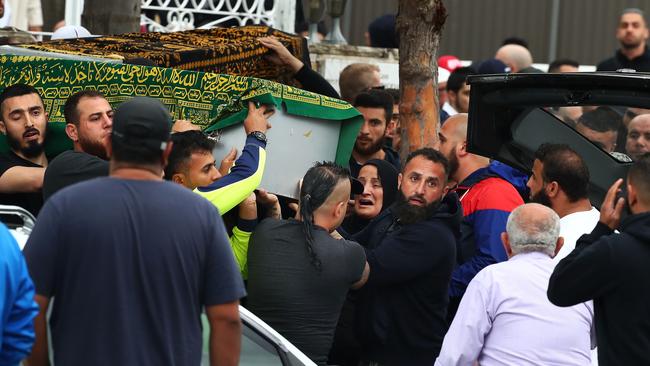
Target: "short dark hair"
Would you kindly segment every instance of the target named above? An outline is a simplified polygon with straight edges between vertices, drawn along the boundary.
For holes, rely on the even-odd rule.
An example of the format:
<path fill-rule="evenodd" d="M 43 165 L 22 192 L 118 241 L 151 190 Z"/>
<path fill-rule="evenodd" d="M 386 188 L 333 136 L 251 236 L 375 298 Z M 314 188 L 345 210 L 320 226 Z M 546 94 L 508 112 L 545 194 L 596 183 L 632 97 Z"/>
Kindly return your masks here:
<path fill-rule="evenodd" d="M 77 107 L 81 99 L 85 97 L 92 98 L 105 98 L 103 94 L 97 90 L 89 89 L 85 89 L 74 94 L 69 97 L 66 101 L 64 105 L 64 116 L 67 123 L 71 123 L 78 127 L 79 124 L 79 112 Z"/>
<path fill-rule="evenodd" d="M 467 76 L 476 74 L 477 73 L 472 67 L 466 66 L 468 67 L 460 67 L 454 70 L 450 75 L 447 82 L 446 90 L 449 91 L 458 92 L 466 82 Z"/>
<path fill-rule="evenodd" d="M 628 182 L 635 187 L 640 200 L 646 205 L 650 203 L 650 153 L 646 153 L 635 161 L 628 171 Z"/>
<path fill-rule="evenodd" d="M 343 180 L 350 179 L 350 171 L 332 162 L 317 162 L 308 170 L 303 178 L 299 196 L 300 202 L 300 214 L 308 252 L 312 263 L 320 272 L 322 263 L 314 250 L 313 245 L 314 240 L 313 233 L 314 228 L 313 215 L 316 210 L 325 203 L 334 190 L 337 184 Z"/>
<path fill-rule="evenodd" d="M 445 181 L 449 180 L 448 179 L 449 171 L 449 164 L 448 160 L 442 153 L 437 150 L 428 147 L 424 147 L 414 151 L 409 154 L 406 159 L 402 172 L 403 173 L 405 168 L 412 159 L 416 157 L 421 156 L 428 160 L 442 165 L 444 170 L 445 177 Z"/>
<path fill-rule="evenodd" d="M 644 11 L 638 8 L 625 8 L 621 13 L 621 17 L 626 14 L 637 14 L 641 16 L 645 23 L 645 18 Z"/>
<path fill-rule="evenodd" d="M 393 104 L 399 104 L 400 100 L 400 93 L 399 89 L 391 88 L 387 88 L 383 90 L 387 93 L 390 94 L 393 99 Z"/>
<path fill-rule="evenodd" d="M 622 117 L 615 111 L 611 108 L 606 106 L 599 106 L 598 108 L 584 113 L 578 118 L 577 122 L 592 130 L 599 132 L 618 131 L 622 123 Z"/>
<path fill-rule="evenodd" d="M 18 83 L 20 84 L 14 84 L 7 87 L 0 94 L 0 120 L 4 119 L 3 118 L 3 112 L 2 107 L 5 100 L 11 98 L 25 95 L 34 94 L 38 95 L 41 102 L 44 106 L 43 100 L 40 94 L 33 86 L 26 84 Z"/>
<path fill-rule="evenodd" d="M 572 66 L 578 68 L 580 64 L 576 61 L 571 59 L 565 58 L 563 59 L 557 59 L 553 61 L 549 64 L 548 71 L 550 73 L 557 72 L 560 68 L 561 66 L 566 65 Z"/>
<path fill-rule="evenodd" d="M 545 143 L 540 146 L 535 153 L 534 157 L 543 164 L 543 177 L 544 182 L 557 182 L 567 196 L 570 202 L 574 202 L 584 198 L 588 198 L 588 192 L 590 177 L 588 168 L 581 156 L 566 144 L 555 144 Z"/>
<path fill-rule="evenodd" d="M 502 43 L 502 46 L 508 45 L 510 44 L 519 45 L 527 49 L 529 48 L 529 45 L 527 40 L 521 37 L 515 36 L 512 36 L 505 38 Z"/>
<path fill-rule="evenodd" d="M 164 171 L 164 178 L 167 180 L 171 180 L 173 175 L 185 169 L 193 153 L 212 153 L 215 146 L 215 142 L 207 137 L 203 132 L 195 130 L 191 130 L 189 131 L 179 132 L 171 135 L 172 149 L 168 159 L 168 163 Z"/>
<path fill-rule="evenodd" d="M 353 106 L 355 107 L 378 108 L 383 108 L 385 112 L 386 124 L 392 119 L 392 113 L 394 101 L 391 95 L 385 91 L 376 89 L 372 89 L 367 91 L 359 93 L 356 97 Z"/>

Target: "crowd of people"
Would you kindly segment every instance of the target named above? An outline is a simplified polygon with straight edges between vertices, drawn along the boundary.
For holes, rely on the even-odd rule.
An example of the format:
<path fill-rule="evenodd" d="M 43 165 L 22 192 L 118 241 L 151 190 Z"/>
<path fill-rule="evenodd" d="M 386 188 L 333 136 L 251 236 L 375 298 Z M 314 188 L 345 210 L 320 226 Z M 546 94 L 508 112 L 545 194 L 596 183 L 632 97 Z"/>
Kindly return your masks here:
<path fill-rule="evenodd" d="M 240 303 L 279 332 L 319 365 L 586 365 L 650 364 L 650 279 L 645 268 L 650 261 L 650 109 L 578 105 L 547 110 L 607 152 L 633 161 L 625 181 L 614 181 L 598 211 L 589 199 L 590 173 L 584 158 L 568 145 L 548 141 L 537 148 L 530 173 L 467 151 L 470 74 L 537 72 L 525 43 L 502 45 L 492 59 L 466 67 L 446 56 L 439 63 L 449 69 L 440 102 L 441 125 L 436 148 L 421 148 L 400 159 L 399 91 L 382 88 L 377 66 L 359 63 L 346 67 L 340 75 L 340 93 L 271 36 L 258 41 L 269 49 L 268 61 L 287 67 L 305 89 L 349 101 L 364 117 L 346 168 L 327 161 L 315 163 L 302 178 L 297 203 L 260 188 L 263 174 L 279 174 L 266 169 L 267 135 L 274 108 L 249 101 L 243 127 L 244 148 L 215 158 L 215 143 L 190 121 L 176 120 L 158 99 L 137 96 L 113 108 L 99 91 L 84 90 L 71 95 L 65 104 L 66 133 L 74 148 L 51 158 L 45 155 L 48 118 L 41 94 L 29 84 L 12 84 L 0 92 L 0 130 L 6 137 L 10 153 L 0 156 L 0 203 L 21 206 L 38 218 L 22 254 L 6 226 L 0 225 L 0 364 L 59 365 L 200 365 L 203 344 L 200 314 L 208 317 L 210 361 L 213 365 L 237 365 L 241 347 Z M 624 10 L 617 31 L 621 50 L 598 66 L 601 71 L 628 68 L 650 71 L 647 25 L 640 9 Z M 578 64 L 570 60 L 557 60 L 548 72 L 576 71 Z"/>

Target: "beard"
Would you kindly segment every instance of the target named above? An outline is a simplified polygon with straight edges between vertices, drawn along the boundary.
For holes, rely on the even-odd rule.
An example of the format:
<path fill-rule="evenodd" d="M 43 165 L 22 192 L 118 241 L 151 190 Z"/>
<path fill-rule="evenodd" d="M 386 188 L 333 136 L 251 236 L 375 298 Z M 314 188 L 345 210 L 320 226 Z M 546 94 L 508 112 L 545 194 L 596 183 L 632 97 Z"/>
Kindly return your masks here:
<path fill-rule="evenodd" d="M 356 141 L 354 146 L 354 150 L 363 156 L 368 156 L 380 151 L 384 144 L 384 137 L 383 137 L 379 139 L 379 140 L 364 148 Z"/>
<path fill-rule="evenodd" d="M 37 140 L 28 141 L 27 146 L 22 146 L 21 143 L 22 138 L 17 138 L 7 131 L 7 140 L 11 150 L 19 152 L 28 159 L 37 158 L 44 150 L 44 143 Z M 36 128 L 30 128 L 23 133 L 24 136 L 27 132 L 38 131 Z M 45 140 L 45 133 L 39 131 L 43 136 L 43 141 Z"/>
<path fill-rule="evenodd" d="M 398 192 L 395 204 L 395 213 L 402 224 L 411 224 L 419 222 L 431 217 L 440 205 L 441 199 L 434 201 L 423 207 L 412 205 L 408 201 L 401 190 Z M 416 197 L 424 201 L 424 197 L 420 195 L 412 195 L 408 199 Z"/>
<path fill-rule="evenodd" d="M 456 155 L 457 146 L 454 146 L 450 153 L 447 157 L 448 161 L 448 165 L 449 173 L 448 175 L 450 178 L 455 176 L 459 168 L 459 163 L 458 159 Z"/>
<path fill-rule="evenodd" d="M 634 49 L 638 47 L 642 44 L 643 41 L 641 40 L 635 40 L 630 42 L 622 41 L 620 43 L 622 48 L 628 50 Z"/>
<path fill-rule="evenodd" d="M 108 160 L 108 156 L 105 145 L 101 142 L 94 140 L 86 139 L 85 136 L 79 135 L 79 144 L 81 148 L 84 152 L 94 156 L 96 156 L 104 160 Z"/>
<path fill-rule="evenodd" d="M 540 191 L 534 194 L 530 197 L 531 202 L 540 204 L 550 208 L 552 208 L 550 199 L 548 195 L 543 188 Z"/>

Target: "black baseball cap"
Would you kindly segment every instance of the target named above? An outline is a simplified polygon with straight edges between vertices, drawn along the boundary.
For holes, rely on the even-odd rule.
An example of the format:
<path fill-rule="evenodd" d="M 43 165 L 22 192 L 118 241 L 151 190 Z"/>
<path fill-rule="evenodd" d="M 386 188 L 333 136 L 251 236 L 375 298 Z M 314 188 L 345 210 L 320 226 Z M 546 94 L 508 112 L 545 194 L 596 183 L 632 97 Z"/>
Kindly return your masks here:
<path fill-rule="evenodd" d="M 112 139 L 117 141 L 122 144 L 134 146 L 141 146 L 156 151 L 165 149 L 170 138 L 170 132 L 172 121 L 171 115 L 169 111 L 159 100 L 148 97 L 135 97 L 119 105 L 114 115 L 113 120 Z"/>

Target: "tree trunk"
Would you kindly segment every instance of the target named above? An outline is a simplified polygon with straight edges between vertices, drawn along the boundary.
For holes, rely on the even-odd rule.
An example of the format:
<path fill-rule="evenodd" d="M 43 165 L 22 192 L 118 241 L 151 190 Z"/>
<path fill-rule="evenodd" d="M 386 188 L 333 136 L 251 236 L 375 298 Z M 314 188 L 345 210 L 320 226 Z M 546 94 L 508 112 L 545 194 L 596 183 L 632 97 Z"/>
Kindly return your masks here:
<path fill-rule="evenodd" d="M 141 0 L 85 0 L 82 16 L 82 25 L 88 29 L 91 34 L 110 35 L 139 31 L 140 27 Z"/>
<path fill-rule="evenodd" d="M 400 0 L 396 26 L 397 31 L 400 37 L 399 56 L 400 102 L 400 121 L 402 128 L 400 156 L 404 159 L 409 153 L 422 147 L 434 147 L 438 144 L 439 106 L 437 92 L 437 61 L 436 57 L 441 31 L 447 16 L 442 0 Z"/>

